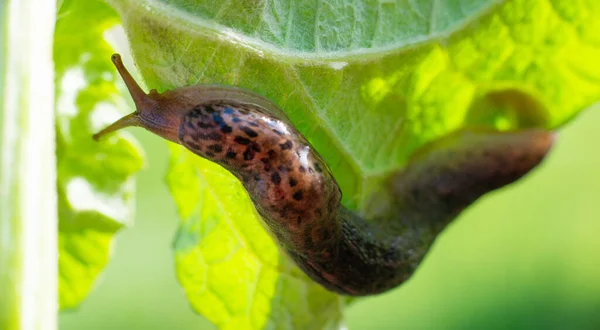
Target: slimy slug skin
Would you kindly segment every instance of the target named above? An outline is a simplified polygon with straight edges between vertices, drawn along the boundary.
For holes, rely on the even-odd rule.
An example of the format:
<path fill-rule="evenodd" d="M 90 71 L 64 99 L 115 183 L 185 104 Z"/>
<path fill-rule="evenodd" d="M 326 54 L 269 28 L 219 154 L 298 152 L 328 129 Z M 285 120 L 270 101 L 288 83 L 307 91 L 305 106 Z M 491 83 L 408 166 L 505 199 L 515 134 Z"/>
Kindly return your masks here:
<path fill-rule="evenodd" d="M 106 134 L 127 126 L 140 126 L 168 140 L 182 145 L 195 154 L 219 164 L 232 173 L 242 182 L 257 210 L 279 245 L 308 276 L 329 290 L 345 295 L 360 296 L 382 293 L 400 285 L 412 275 L 441 231 L 468 206 L 486 193 L 516 181 L 538 165 L 549 151 L 553 142 L 553 133 L 540 129 L 531 129 L 513 132 L 501 132 L 490 130 L 468 130 L 456 132 L 424 147 L 415 153 L 403 171 L 389 175 L 386 189 L 392 198 L 391 209 L 384 218 L 366 219 L 341 204 L 342 193 L 325 161 L 276 105 L 252 92 L 232 86 L 201 85 L 181 88 L 159 94 L 154 90 L 145 94 L 124 67 L 119 56 L 115 54 L 112 59 L 134 99 L 137 111 L 124 117 L 94 136 L 97 140 Z"/>

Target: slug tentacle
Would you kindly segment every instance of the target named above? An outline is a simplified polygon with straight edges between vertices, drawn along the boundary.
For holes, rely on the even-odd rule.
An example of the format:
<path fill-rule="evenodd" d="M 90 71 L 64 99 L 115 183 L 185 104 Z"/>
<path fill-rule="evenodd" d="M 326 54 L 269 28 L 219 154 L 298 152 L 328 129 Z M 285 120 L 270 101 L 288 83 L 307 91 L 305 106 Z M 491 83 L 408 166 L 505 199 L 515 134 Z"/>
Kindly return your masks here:
<path fill-rule="evenodd" d="M 132 126 L 140 126 L 140 119 L 137 113 L 134 112 L 120 119 L 109 126 L 105 128 L 101 131 L 93 135 L 93 139 L 97 141 L 104 136 L 120 129 Z"/>
<path fill-rule="evenodd" d="M 156 134 L 173 142 L 178 143 L 177 137 L 178 125 L 182 117 L 189 109 L 185 107 L 185 102 L 178 101 L 186 95 L 176 92 L 168 92 L 164 94 L 160 94 L 153 90 L 148 94 L 145 93 L 124 66 L 121 59 L 120 55 L 114 53 L 111 58 L 114 64 L 126 85 L 131 95 L 136 107 L 136 111 L 122 118 L 116 122 L 93 136 L 94 140 L 98 140 L 107 134 L 129 126 L 140 126 Z"/>
<path fill-rule="evenodd" d="M 539 164 L 548 152 L 553 142 L 553 133 L 539 129 L 510 132 L 475 130 L 457 132 L 424 147 L 414 155 L 404 170 L 389 177 L 386 196 L 391 196 L 385 212 L 368 220 L 341 205 L 341 191 L 324 160 L 275 105 L 254 93 L 234 87 L 216 86 L 192 86 L 165 92 L 144 94 L 119 61 L 114 60 L 136 102 L 137 111 L 120 120 L 95 136 L 100 136 L 126 126 L 141 126 L 167 139 L 182 145 L 194 153 L 221 165 L 240 179 L 265 223 L 280 245 L 304 272 L 327 289 L 343 294 L 359 296 L 381 293 L 398 286 L 409 278 L 423 259 L 439 233 L 466 207 L 485 194 L 517 180 Z"/>
<path fill-rule="evenodd" d="M 151 107 L 152 103 L 147 94 L 143 91 L 139 85 L 133 78 L 122 62 L 121 56 L 118 54 L 113 54 L 111 59 L 122 79 L 127 87 L 134 102 L 139 110 L 140 109 Z"/>

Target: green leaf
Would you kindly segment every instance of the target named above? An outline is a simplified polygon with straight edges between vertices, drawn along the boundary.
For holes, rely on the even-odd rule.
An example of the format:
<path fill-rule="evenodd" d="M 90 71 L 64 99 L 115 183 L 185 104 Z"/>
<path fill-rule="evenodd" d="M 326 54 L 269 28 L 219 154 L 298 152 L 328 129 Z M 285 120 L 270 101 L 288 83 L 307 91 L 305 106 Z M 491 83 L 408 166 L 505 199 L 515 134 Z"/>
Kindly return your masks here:
<path fill-rule="evenodd" d="M 389 174 L 401 170 L 410 155 L 422 145 L 461 128 L 485 125 L 503 129 L 539 126 L 556 129 L 600 98 L 600 3 L 553 0 L 472 1 L 299 1 L 157 1 L 112 0 L 124 23 L 137 64 L 149 86 L 160 91 L 200 83 L 220 83 L 242 86 L 264 95 L 280 105 L 301 132 L 327 160 L 344 194 L 343 204 L 370 214 L 372 196 L 382 191 L 382 182 Z M 315 286 L 298 274 L 297 294 L 279 285 L 298 271 L 289 265 L 263 230 L 240 184 L 226 171 L 174 146 L 168 181 L 181 214 L 182 225 L 175 243 L 179 278 L 194 308 L 221 327 L 292 327 L 290 320 L 301 322 L 307 318 L 306 310 L 318 311 L 309 318 L 316 327 L 325 313 L 333 320 L 340 318 L 339 303 L 330 293 L 310 294 Z"/>
<path fill-rule="evenodd" d="M 91 290 L 95 282 L 109 260 L 114 236 L 132 217 L 134 195 L 134 184 L 132 175 L 142 167 L 142 155 L 132 138 L 125 135 L 111 137 L 100 143 L 93 141 L 90 136 L 120 115 L 119 108 L 129 108 L 119 96 L 115 82 L 119 81 L 110 60 L 113 50 L 105 39 L 107 31 L 119 23 L 117 14 L 107 4 L 97 1 L 75 1 L 67 0 L 62 3 L 58 16 L 55 35 L 54 54 L 56 73 L 57 148 L 59 207 L 59 300 L 61 309 L 73 308 L 79 305 Z"/>

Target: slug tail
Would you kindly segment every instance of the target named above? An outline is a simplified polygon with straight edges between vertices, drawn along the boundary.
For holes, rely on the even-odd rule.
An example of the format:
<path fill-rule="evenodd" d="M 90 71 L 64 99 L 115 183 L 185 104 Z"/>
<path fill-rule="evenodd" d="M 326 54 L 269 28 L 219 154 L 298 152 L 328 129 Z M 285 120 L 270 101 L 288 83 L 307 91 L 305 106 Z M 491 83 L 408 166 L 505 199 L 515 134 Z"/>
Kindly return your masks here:
<path fill-rule="evenodd" d="M 385 292 L 407 281 L 419 266 L 440 232 L 460 214 L 463 210 L 485 194 L 514 182 L 528 173 L 540 164 L 550 150 L 554 140 L 554 133 L 539 129 L 531 129 L 515 132 L 502 132 L 490 130 L 466 130 L 452 134 L 424 147 L 413 156 L 404 170 L 390 177 L 389 195 L 392 199 L 386 209 L 389 213 L 376 215 L 371 221 L 367 221 L 355 212 L 342 208 L 338 214 L 342 225 L 342 239 L 334 258 L 319 260 L 309 259 L 291 251 L 290 255 L 310 277 L 332 291 L 351 296 L 364 296 Z"/>
<path fill-rule="evenodd" d="M 555 137 L 555 133 L 540 129 L 531 129 L 515 132 L 481 131 L 465 131 L 459 132 L 425 148 L 415 155 L 406 170 L 393 180 L 393 188 L 399 201 L 407 209 L 412 209 L 416 213 L 425 214 L 433 222 L 439 221 L 443 223 L 452 218 L 480 197 L 487 193 L 517 181 L 540 164 L 551 149 Z"/>

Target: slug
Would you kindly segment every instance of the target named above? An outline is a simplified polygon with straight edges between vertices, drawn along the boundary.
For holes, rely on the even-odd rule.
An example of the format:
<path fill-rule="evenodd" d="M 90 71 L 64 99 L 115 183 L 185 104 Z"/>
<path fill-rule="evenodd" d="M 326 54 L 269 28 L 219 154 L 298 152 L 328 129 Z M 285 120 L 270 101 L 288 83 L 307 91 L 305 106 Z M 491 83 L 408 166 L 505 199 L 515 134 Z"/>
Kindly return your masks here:
<path fill-rule="evenodd" d="M 135 102 L 136 110 L 93 136 L 96 140 L 109 133 L 128 126 L 140 126 L 166 139 L 183 146 L 195 154 L 219 164 L 236 176 L 243 184 L 262 219 L 280 246 L 307 275 L 327 289 L 344 295 L 361 296 L 381 293 L 396 287 L 409 279 L 425 256 L 437 236 L 463 209 L 488 192 L 514 182 L 538 165 L 549 151 L 553 142 L 553 133 L 542 129 L 529 129 L 511 132 L 501 132 L 490 130 L 465 130 L 454 133 L 417 151 L 403 170 L 390 176 L 387 188 L 392 199 L 390 215 L 368 220 L 341 204 L 342 193 L 325 161 L 275 104 L 252 92 L 231 86 L 203 85 L 179 88 L 162 93 L 152 90 L 146 95 L 122 64 L 119 54 L 114 54 L 112 60 Z"/>

